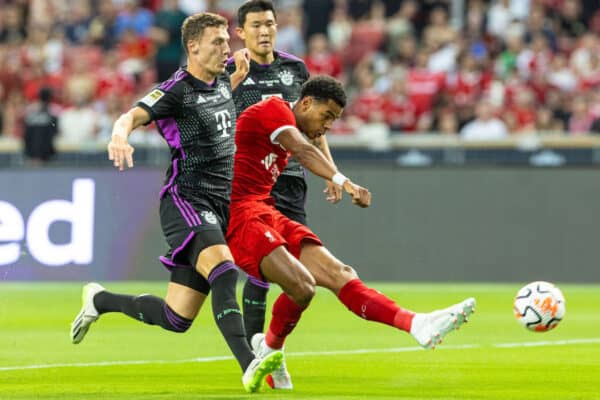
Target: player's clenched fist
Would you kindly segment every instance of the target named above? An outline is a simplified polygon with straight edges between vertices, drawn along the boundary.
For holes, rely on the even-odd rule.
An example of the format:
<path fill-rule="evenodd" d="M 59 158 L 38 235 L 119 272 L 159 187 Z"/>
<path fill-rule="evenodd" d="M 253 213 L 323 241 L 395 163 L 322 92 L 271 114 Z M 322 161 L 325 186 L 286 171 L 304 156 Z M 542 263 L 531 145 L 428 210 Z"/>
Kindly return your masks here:
<path fill-rule="evenodd" d="M 113 165 L 121 171 L 123 171 L 126 165 L 130 168 L 134 167 L 133 160 L 133 156 L 134 148 L 130 145 L 126 139 L 118 135 L 113 135 L 107 147 L 108 149 L 108 156 L 109 160 L 113 161 Z"/>
<path fill-rule="evenodd" d="M 369 207 L 371 203 L 371 194 L 369 190 L 353 183 L 350 180 L 346 180 L 343 187 L 346 192 L 351 195 L 353 204 L 357 205 L 364 208 Z"/>

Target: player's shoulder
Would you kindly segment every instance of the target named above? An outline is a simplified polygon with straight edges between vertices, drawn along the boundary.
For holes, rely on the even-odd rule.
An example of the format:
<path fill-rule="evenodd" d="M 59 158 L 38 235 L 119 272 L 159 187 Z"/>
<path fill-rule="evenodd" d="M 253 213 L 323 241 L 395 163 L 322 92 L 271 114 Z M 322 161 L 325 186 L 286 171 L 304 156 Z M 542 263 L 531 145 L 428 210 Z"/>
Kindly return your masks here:
<path fill-rule="evenodd" d="M 280 67 L 283 69 L 290 69 L 297 71 L 296 73 L 305 81 L 309 78 L 309 73 L 305 63 L 302 59 L 292 54 L 283 51 L 277 50 L 276 53 L 278 57 Z"/>
<path fill-rule="evenodd" d="M 283 113 L 291 113 L 291 106 L 288 102 L 277 96 L 273 96 L 252 105 L 242 112 L 238 121 L 239 122 L 243 120 L 254 119 L 262 120 L 269 119 L 269 117 L 279 116 Z"/>
<path fill-rule="evenodd" d="M 164 92 L 171 91 L 175 90 L 185 83 L 187 78 L 191 77 L 188 71 L 183 68 L 180 68 L 175 72 L 166 80 L 162 82 L 155 88 Z"/>
<path fill-rule="evenodd" d="M 291 110 L 291 106 L 289 102 L 277 96 L 272 96 L 256 104 L 260 105 L 263 110 L 270 110 L 274 109 L 283 110 Z"/>
<path fill-rule="evenodd" d="M 290 64 L 300 64 L 305 65 L 305 62 L 299 57 L 287 52 L 279 50 L 275 50 L 276 55 L 277 54 L 281 61 L 281 63 Z"/>

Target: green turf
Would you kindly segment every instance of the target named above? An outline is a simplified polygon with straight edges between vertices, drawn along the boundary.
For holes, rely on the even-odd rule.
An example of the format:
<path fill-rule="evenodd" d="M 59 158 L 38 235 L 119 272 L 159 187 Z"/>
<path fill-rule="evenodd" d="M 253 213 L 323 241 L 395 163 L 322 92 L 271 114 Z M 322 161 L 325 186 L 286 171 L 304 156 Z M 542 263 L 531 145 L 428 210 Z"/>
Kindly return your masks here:
<path fill-rule="evenodd" d="M 295 388 L 292 392 L 277 392 L 265 389 L 260 394 L 246 395 L 241 384 L 241 372 L 233 359 L 199 362 L 192 359 L 229 355 L 226 346 L 214 324 L 210 310 L 206 307 L 187 334 L 175 334 L 144 325 L 120 315 L 106 315 L 93 325 L 86 339 L 79 345 L 71 345 L 68 333 L 69 324 L 80 307 L 80 284 L 45 284 L 1 283 L 0 288 L 0 399 L 232 399 L 265 396 L 276 399 L 571 399 L 600 399 L 600 286 L 560 285 L 567 300 L 566 318 L 556 330 L 546 333 L 532 333 L 519 326 L 512 314 L 512 299 L 520 285 L 454 284 L 371 284 L 408 308 L 423 311 L 441 307 L 469 296 L 478 298 L 477 312 L 465 327 L 449 336 L 435 351 L 413 350 L 415 343 L 409 335 L 379 324 L 363 321 L 346 311 L 329 292 L 319 291 L 311 307 L 286 345 L 288 367 L 293 376 Z M 107 283 L 107 287 L 116 291 L 164 294 L 164 284 L 138 282 L 134 283 Z M 6 367 L 86 363 L 93 365 L 9 370 Z M 535 342 L 548 341 L 547 346 L 502 348 L 497 344 Z M 99 362 L 144 361 L 137 364 L 97 366 Z M 348 352 L 360 349 L 381 350 L 357 355 Z M 583 343 L 556 343 L 575 339 L 592 339 Z M 341 354 L 314 354 L 330 351 Z"/>

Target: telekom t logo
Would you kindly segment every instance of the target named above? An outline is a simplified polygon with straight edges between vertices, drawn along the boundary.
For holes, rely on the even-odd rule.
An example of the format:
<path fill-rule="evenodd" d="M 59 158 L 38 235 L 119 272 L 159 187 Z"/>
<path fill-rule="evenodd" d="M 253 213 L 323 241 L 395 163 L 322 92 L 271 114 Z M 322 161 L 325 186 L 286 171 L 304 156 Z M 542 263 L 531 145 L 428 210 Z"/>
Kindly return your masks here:
<path fill-rule="evenodd" d="M 94 207 L 95 193 L 95 182 L 90 179 L 74 179 L 72 186 L 72 201 L 64 200 L 51 200 L 44 202 L 36 207 L 29 216 L 26 226 L 20 211 L 13 205 L 5 201 L 0 201 L 0 266 L 7 265 L 17 262 L 21 253 L 21 240 L 26 239 L 27 247 L 32 257 L 41 263 L 50 266 L 60 266 L 71 263 L 83 265 L 91 263 L 93 258 Z M 52 224 L 59 221 L 63 221 L 71 224 L 71 236 L 69 242 L 62 244 L 54 244 L 49 237 L 49 231 Z"/>
<path fill-rule="evenodd" d="M 219 111 L 214 114 L 217 122 L 217 129 L 221 131 L 223 131 L 220 137 L 226 137 L 231 136 L 227 133 L 227 129 L 232 127 L 231 126 L 231 116 L 228 110 L 223 110 Z"/>

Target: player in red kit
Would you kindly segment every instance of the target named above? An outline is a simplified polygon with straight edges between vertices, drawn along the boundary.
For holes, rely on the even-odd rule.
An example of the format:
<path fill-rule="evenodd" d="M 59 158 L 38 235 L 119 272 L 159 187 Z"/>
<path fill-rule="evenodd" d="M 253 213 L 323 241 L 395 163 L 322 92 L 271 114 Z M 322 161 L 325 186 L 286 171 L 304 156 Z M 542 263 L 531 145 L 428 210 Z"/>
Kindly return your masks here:
<path fill-rule="evenodd" d="M 341 262 L 326 249 L 320 239 L 306 226 L 291 220 L 276 210 L 270 192 L 279 174 L 285 168 L 289 155 L 293 156 L 309 171 L 342 187 L 352 198 L 353 203 L 361 207 L 368 207 L 372 201 L 370 192 L 342 175 L 304 135 L 310 140 L 325 134 L 335 120 L 340 117 L 347 100 L 341 83 L 330 77 L 318 76 L 308 80 L 302 87 L 300 99 L 293 106 L 278 97 L 272 97 L 248 108 L 238 117 L 235 140 L 236 148 L 230 210 L 230 222 L 227 234 L 227 241 L 238 265 L 253 277 L 279 284 L 284 291 L 274 303 L 270 325 L 265 335 L 260 333 L 253 336 L 252 345 L 257 356 L 282 349 L 287 335 L 293 330 L 313 296 L 317 285 L 330 289 L 348 309 L 362 318 L 383 323 L 410 333 L 422 347 L 432 348 L 441 342 L 443 336 L 462 324 L 474 310 L 475 300 L 471 298 L 445 309 L 425 314 L 405 310 L 383 294 L 364 285 L 353 268 Z"/>

